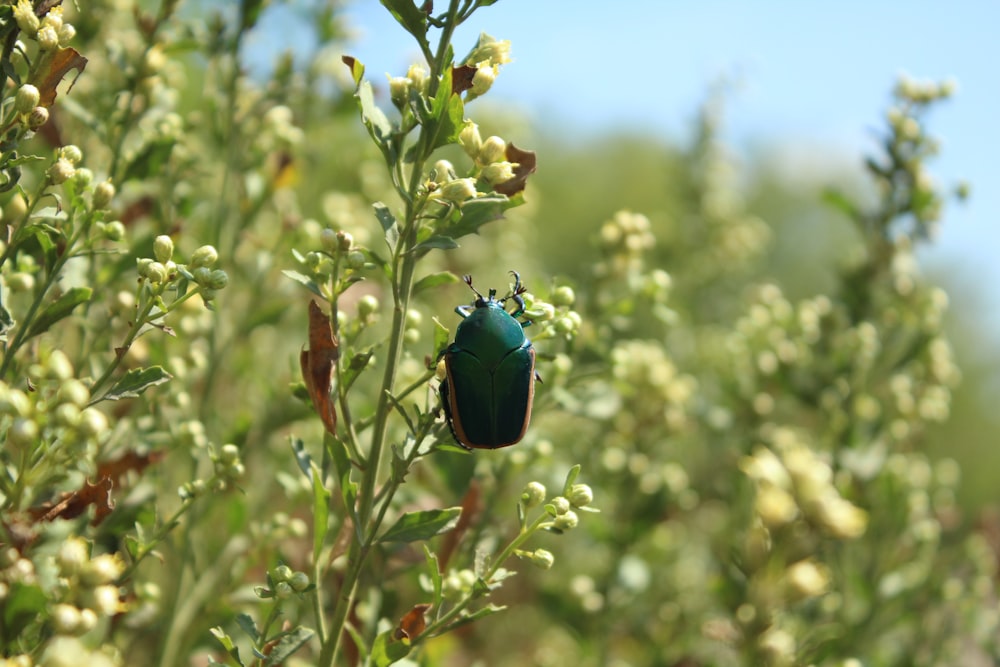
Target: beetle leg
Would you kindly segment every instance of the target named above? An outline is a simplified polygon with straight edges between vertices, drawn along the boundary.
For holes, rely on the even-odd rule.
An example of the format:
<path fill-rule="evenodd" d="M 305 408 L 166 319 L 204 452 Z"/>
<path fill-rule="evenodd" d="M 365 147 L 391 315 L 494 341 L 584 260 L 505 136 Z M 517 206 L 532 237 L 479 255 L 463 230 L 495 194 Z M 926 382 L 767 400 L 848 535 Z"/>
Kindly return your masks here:
<path fill-rule="evenodd" d="M 507 298 L 512 299 L 517 306 L 517 309 L 510 315 L 515 319 L 519 317 L 524 313 L 525 309 L 525 303 L 523 298 L 518 294 L 514 293 Z"/>
<path fill-rule="evenodd" d="M 535 371 L 534 372 L 534 376 L 536 380 L 540 383 L 543 383 L 542 379 L 540 375 L 537 370 Z"/>
<path fill-rule="evenodd" d="M 463 319 L 469 316 L 473 310 L 473 306 L 463 305 L 459 305 L 454 309 L 456 313 L 460 315 Z"/>
<path fill-rule="evenodd" d="M 476 295 L 480 299 L 484 298 L 482 294 L 473 286 L 472 277 L 467 274 L 463 276 L 463 280 Z"/>

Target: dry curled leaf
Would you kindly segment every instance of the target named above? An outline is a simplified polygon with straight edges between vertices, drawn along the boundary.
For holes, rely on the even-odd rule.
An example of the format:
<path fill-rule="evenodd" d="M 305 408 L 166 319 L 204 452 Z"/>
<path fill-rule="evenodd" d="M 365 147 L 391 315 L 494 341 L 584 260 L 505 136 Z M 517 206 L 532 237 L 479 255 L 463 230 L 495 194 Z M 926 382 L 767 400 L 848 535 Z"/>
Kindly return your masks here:
<path fill-rule="evenodd" d="M 418 637 L 426 628 L 425 614 L 433 606 L 430 604 L 417 604 L 401 618 L 399 623 L 393 635 L 396 640 L 402 640 L 408 643 Z"/>
<path fill-rule="evenodd" d="M 77 77 L 83 72 L 88 61 L 73 48 L 61 48 L 55 52 L 44 71 L 39 73 L 38 88 L 40 95 L 39 106 L 49 107 L 54 103 L 57 93 L 57 87 L 69 71 L 77 69 Z"/>
<path fill-rule="evenodd" d="M 452 90 L 453 94 L 460 94 L 465 91 L 471 89 L 473 78 L 476 74 L 477 68 L 470 65 L 463 65 L 452 68 Z"/>
<path fill-rule="evenodd" d="M 330 392 L 335 363 L 339 358 L 339 346 L 334 336 L 329 318 L 315 301 L 311 301 L 309 308 L 309 349 L 300 352 L 300 363 L 304 382 L 315 409 L 320 416 L 327 431 L 335 436 L 337 419 L 334 405 Z"/>
<path fill-rule="evenodd" d="M 535 152 L 518 149 L 513 143 L 508 143 L 506 150 L 506 160 L 517 165 L 514 169 L 514 177 L 504 182 L 494 186 L 495 192 L 508 196 L 512 196 L 524 190 L 528 176 L 536 171 L 536 156 Z"/>
<path fill-rule="evenodd" d="M 49 522 L 59 519 L 70 519 L 78 517 L 92 504 L 95 508 L 94 517 L 91 521 L 91 525 L 95 526 L 101 523 L 114 508 L 114 504 L 110 496 L 113 483 L 112 477 L 106 476 L 98 479 L 96 483 L 85 481 L 83 486 L 79 490 L 62 494 L 57 501 L 44 504 L 29 510 L 32 519 L 37 522 L 42 521 Z"/>

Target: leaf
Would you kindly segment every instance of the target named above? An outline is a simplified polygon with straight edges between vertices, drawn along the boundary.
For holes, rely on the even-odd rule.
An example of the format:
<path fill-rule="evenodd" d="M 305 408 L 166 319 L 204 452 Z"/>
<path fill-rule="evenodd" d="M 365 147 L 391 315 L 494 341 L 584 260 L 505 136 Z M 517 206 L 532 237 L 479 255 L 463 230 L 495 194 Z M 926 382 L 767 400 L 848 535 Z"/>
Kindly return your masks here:
<path fill-rule="evenodd" d="M 415 256 L 420 257 L 424 255 L 432 249 L 440 249 L 447 250 L 460 247 L 458 243 L 449 236 L 439 235 L 435 235 L 422 242 L 414 246 L 409 252 Z"/>
<path fill-rule="evenodd" d="M 17 637 L 29 624 L 34 623 L 41 618 L 45 618 L 45 612 L 48 602 L 46 595 L 37 584 L 28 584 L 15 580 L 9 584 L 9 589 L 6 593 L 3 604 L 0 608 L 2 615 L 2 625 L 5 637 L 10 641 Z"/>
<path fill-rule="evenodd" d="M 149 388 L 169 381 L 173 376 L 160 366 L 155 366 L 146 368 L 131 369 L 121 378 L 99 400 L 119 400 L 125 398 L 136 398 Z"/>
<path fill-rule="evenodd" d="M 266 665 L 280 665 L 287 660 L 290 656 L 304 645 L 313 637 L 315 633 L 312 629 L 301 626 L 299 626 L 283 635 L 277 643 L 273 646 L 264 663 Z"/>
<path fill-rule="evenodd" d="M 173 138 L 165 137 L 147 143 L 142 148 L 128 164 L 122 181 L 142 180 L 162 173 L 164 165 L 168 162 L 176 142 Z"/>
<path fill-rule="evenodd" d="M 83 486 L 75 491 L 63 493 L 57 501 L 51 502 L 29 509 L 29 515 L 36 521 L 50 522 L 59 519 L 73 519 L 84 513 L 92 504 L 95 508 L 94 518 L 90 522 L 92 526 L 98 526 L 115 507 L 110 495 L 114 483 L 110 477 L 103 477 L 93 484 L 88 480 L 84 480 Z"/>
<path fill-rule="evenodd" d="M 502 195 L 512 196 L 524 190 L 529 174 L 536 172 L 537 160 L 535 152 L 518 149 L 513 143 L 508 143 L 506 150 L 506 157 L 508 161 L 517 165 L 514 169 L 514 177 L 494 186 L 494 191 Z"/>
<path fill-rule="evenodd" d="M 313 540 L 313 563 L 318 563 L 320 554 L 324 543 L 328 525 L 331 493 L 323 484 L 323 475 L 316 462 L 311 462 L 313 497 L 313 515 L 314 519 Z"/>
<path fill-rule="evenodd" d="M 840 211 L 853 220 L 861 220 L 862 216 L 855 203 L 843 193 L 831 188 L 823 190 L 822 197 L 822 201 L 833 208 Z"/>
<path fill-rule="evenodd" d="M 282 273 L 287 277 L 301 284 L 311 291 L 315 295 L 323 298 L 322 292 L 319 286 L 312 278 L 294 270 L 283 270 Z"/>
<path fill-rule="evenodd" d="M 446 272 L 433 273 L 422 277 L 414 285 L 412 293 L 416 294 L 428 289 L 432 289 L 441 286 L 460 282 L 458 277 L 454 273 L 446 271 Z"/>
<path fill-rule="evenodd" d="M 441 233 L 453 238 L 459 238 L 466 235 L 478 232 L 480 227 L 486 224 L 503 218 L 504 212 L 511 207 L 516 206 L 518 202 L 500 194 L 495 196 L 478 197 L 464 203 L 461 207 L 461 215 L 458 221 L 442 229 Z"/>
<path fill-rule="evenodd" d="M 75 308 L 81 304 L 89 301 L 92 295 L 92 289 L 88 287 L 76 287 L 68 290 L 55 301 L 46 306 L 32 324 L 27 334 L 27 338 L 31 338 L 47 331 L 52 325 L 70 315 Z"/>
<path fill-rule="evenodd" d="M 407 656 L 412 648 L 409 645 L 393 638 L 394 630 L 388 630 L 379 634 L 374 641 L 370 655 L 371 663 L 377 667 L 387 667 Z"/>
<path fill-rule="evenodd" d="M 381 202 L 377 202 L 372 206 L 375 210 L 375 215 L 382 227 L 387 244 L 391 253 L 394 254 L 399 241 L 399 226 L 397 221 L 387 206 Z"/>
<path fill-rule="evenodd" d="M 220 626 L 210 628 L 210 633 L 216 638 L 226 651 L 229 656 L 241 667 L 244 665 L 239 655 L 239 651 L 232 639 Z"/>
<path fill-rule="evenodd" d="M 387 146 L 392 130 L 392 126 L 385 114 L 375 103 L 373 89 L 369 81 L 362 81 L 358 88 L 357 94 L 363 121 L 375 141 L 382 147 Z"/>
<path fill-rule="evenodd" d="M 403 514 L 392 527 L 378 540 L 384 542 L 411 542 L 425 540 L 452 529 L 457 524 L 461 514 L 461 507 L 452 507 L 452 508 L 412 512 Z"/>
<path fill-rule="evenodd" d="M 259 637 L 259 631 L 252 617 L 245 613 L 238 613 L 235 619 L 237 624 L 243 631 L 250 638 L 256 643 Z"/>
<path fill-rule="evenodd" d="M 470 65 L 463 65 L 452 68 L 452 92 L 455 94 L 460 94 L 465 91 L 471 89 L 473 78 L 477 71 L 477 67 Z"/>
<path fill-rule="evenodd" d="M 448 347 L 450 338 L 450 331 L 436 317 L 432 319 L 434 323 L 433 346 L 433 351 L 432 362 L 435 366 Z"/>
<path fill-rule="evenodd" d="M 334 369 L 339 356 L 339 345 L 333 334 L 330 320 L 315 301 L 310 301 L 309 310 L 309 349 L 300 352 L 300 363 L 303 379 L 313 404 L 327 431 L 332 434 L 336 434 L 337 417 L 331 393 L 331 386 Z"/>
<path fill-rule="evenodd" d="M 439 563 L 437 557 L 429 548 L 425 543 L 423 547 L 425 558 L 430 576 L 432 585 L 433 599 L 440 600 L 442 594 L 443 580 Z"/>
<path fill-rule="evenodd" d="M 464 104 L 460 95 L 453 92 L 452 87 L 452 70 L 446 70 L 432 105 L 432 114 L 437 125 L 433 129 L 433 140 L 427 149 L 428 153 L 436 148 L 457 142 L 460 133 L 464 125 Z"/>
<path fill-rule="evenodd" d="M 343 502 L 351 520 L 357 522 L 356 502 L 358 489 L 357 483 L 352 481 L 350 475 L 352 467 L 346 447 L 342 442 L 336 440 L 332 437 L 325 438 L 325 444 L 334 463 Z"/>
<path fill-rule="evenodd" d="M 348 66 L 351 71 L 351 75 L 355 85 L 358 86 L 363 78 L 365 68 L 362 63 L 352 56 L 344 55 L 341 60 Z"/>
<path fill-rule="evenodd" d="M 57 95 L 57 88 L 59 84 L 69 71 L 77 70 L 77 77 L 83 72 L 87 64 L 88 60 L 72 48 L 59 48 L 50 60 L 46 62 L 44 71 L 34 72 L 33 77 L 37 84 L 40 95 L 39 106 L 50 107 L 54 102 Z"/>
<path fill-rule="evenodd" d="M 413 606 L 400 620 L 394 632 L 393 638 L 409 644 L 416 638 L 423 633 L 426 627 L 425 613 L 431 609 L 433 605 L 424 603 Z"/>
<path fill-rule="evenodd" d="M 426 35 L 428 28 L 427 12 L 418 7 L 414 0 L 381 0 L 383 5 L 387 8 L 397 22 L 409 33 L 417 39 L 420 44 L 426 44 Z"/>

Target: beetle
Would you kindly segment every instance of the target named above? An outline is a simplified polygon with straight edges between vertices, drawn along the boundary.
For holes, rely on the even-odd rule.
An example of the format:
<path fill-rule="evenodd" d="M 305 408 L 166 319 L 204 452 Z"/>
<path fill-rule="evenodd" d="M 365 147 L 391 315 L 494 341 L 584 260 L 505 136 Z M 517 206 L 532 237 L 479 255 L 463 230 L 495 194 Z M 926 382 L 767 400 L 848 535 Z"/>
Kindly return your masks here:
<path fill-rule="evenodd" d="M 524 314 L 525 304 L 521 295 L 526 291 L 516 271 L 510 271 L 516 281 L 510 292 L 501 299 L 496 299 L 496 290 L 491 288 L 485 298 L 473 285 L 471 275 L 462 276 L 464 281 L 477 296 L 473 304 L 457 306 L 454 311 L 463 318 L 457 328 L 454 341 L 444 352 L 446 375 L 439 390 L 448 423 L 456 440 L 464 448 L 497 449 L 515 444 L 523 438 L 530 420 L 534 393 L 535 367 L 535 350 L 523 331 L 532 321 L 519 319 Z M 506 310 L 507 300 L 513 301 L 517 308 L 512 313 Z"/>

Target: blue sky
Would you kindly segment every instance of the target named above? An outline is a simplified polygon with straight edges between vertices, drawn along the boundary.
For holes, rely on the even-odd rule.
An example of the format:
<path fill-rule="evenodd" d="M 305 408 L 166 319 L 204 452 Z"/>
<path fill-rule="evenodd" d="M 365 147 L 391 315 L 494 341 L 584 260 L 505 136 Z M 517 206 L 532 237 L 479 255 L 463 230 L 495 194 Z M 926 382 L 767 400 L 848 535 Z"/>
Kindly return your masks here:
<path fill-rule="evenodd" d="M 930 128 L 942 141 L 942 154 L 930 167 L 940 183 L 972 182 L 972 198 L 967 204 L 948 207 L 937 246 L 926 255 L 935 264 L 946 263 L 962 283 L 975 289 L 1000 313 L 1000 178 L 1000 74 L 1000 3 L 963 0 L 947 3 L 920 0 L 871 2 L 845 0 L 838 3 L 716 0 L 688 1 L 500 0 L 496 5 L 479 10 L 456 35 L 456 52 L 464 55 L 481 30 L 512 42 L 514 62 L 506 65 L 488 98 L 499 104 L 509 103 L 545 127 L 588 133 L 624 126 L 677 139 L 686 138 L 695 112 L 713 82 L 725 77 L 739 81 L 726 106 L 726 136 L 737 147 L 773 142 L 795 157 L 795 169 L 855 164 L 874 147 L 873 133 L 889 103 L 891 86 L 902 71 L 916 78 L 955 78 L 959 93 L 932 113 Z M 347 5 L 348 21 L 359 35 L 350 52 L 365 63 L 368 76 L 381 79 L 385 73 L 402 74 L 417 55 L 411 41 L 377 0 L 358 0 Z M 1000 332 L 1000 316 L 991 318 Z"/>

